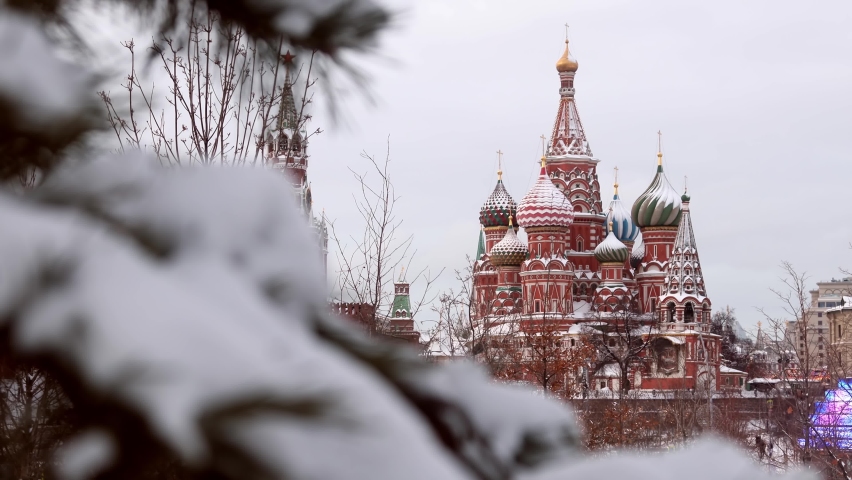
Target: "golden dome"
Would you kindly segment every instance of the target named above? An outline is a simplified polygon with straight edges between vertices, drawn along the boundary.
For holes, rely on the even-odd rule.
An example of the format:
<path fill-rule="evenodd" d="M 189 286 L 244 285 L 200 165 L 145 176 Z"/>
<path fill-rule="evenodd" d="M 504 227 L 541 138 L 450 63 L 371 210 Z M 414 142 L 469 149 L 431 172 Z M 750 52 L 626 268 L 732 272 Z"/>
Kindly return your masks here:
<path fill-rule="evenodd" d="M 566 38 L 565 45 L 565 51 L 556 64 L 556 68 L 558 72 L 576 72 L 578 68 L 578 63 L 573 57 L 570 52 L 569 47 L 569 43 Z"/>

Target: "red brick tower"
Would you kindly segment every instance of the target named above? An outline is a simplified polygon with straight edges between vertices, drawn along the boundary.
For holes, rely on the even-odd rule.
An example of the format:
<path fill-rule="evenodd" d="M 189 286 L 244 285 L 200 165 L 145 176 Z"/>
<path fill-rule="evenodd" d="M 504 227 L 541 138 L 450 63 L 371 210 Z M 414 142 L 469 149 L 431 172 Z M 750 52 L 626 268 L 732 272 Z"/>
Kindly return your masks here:
<path fill-rule="evenodd" d="M 491 254 L 493 247 L 505 237 L 510 224 L 510 218 L 516 215 L 517 205 L 506 190 L 502 180 L 502 171 L 500 168 L 496 186 L 481 208 L 479 218 L 482 229 L 480 233 L 480 243 L 478 247 L 477 256 L 474 260 L 473 273 L 474 278 L 472 316 L 478 318 L 490 314 L 494 302 L 499 281 L 497 267 L 492 261 Z"/>
<path fill-rule="evenodd" d="M 567 315 L 573 311 L 572 283 L 574 278 L 574 267 L 568 259 L 566 242 L 574 214 L 571 203 L 553 183 L 547 173 L 546 158 L 542 156 L 540 174 L 536 183 L 521 201 L 518 210 L 518 222 L 525 230 L 529 244 L 529 259 L 524 263 L 521 273 L 524 295 L 524 313 L 532 314 L 557 313 Z"/>
<path fill-rule="evenodd" d="M 641 240 L 644 245 L 644 257 L 636 269 L 635 277 L 638 289 L 639 308 L 642 313 L 651 313 L 657 310 L 659 298 L 662 294 L 666 275 L 666 267 L 671 254 L 681 215 L 681 197 L 672 187 L 665 176 L 662 164 L 662 153 L 658 151 L 657 171 L 650 185 L 643 194 L 638 197 L 632 208 L 633 223 L 641 229 Z"/>
<path fill-rule="evenodd" d="M 510 215 L 509 224 L 503 239 L 495 244 L 489 253 L 491 262 L 497 269 L 497 285 L 490 313 L 494 315 L 507 315 L 520 313 L 523 305 L 521 287 L 521 279 L 520 274 L 521 266 L 528 254 L 527 247 L 518 239 Z"/>
<path fill-rule="evenodd" d="M 587 273 L 579 276 L 579 272 L 598 272 L 598 263 L 593 254 L 594 248 L 605 236 L 600 189 L 596 168 L 600 160 L 594 158 L 582 125 L 575 101 L 574 80 L 579 63 L 572 56 L 566 39 L 565 51 L 555 65 L 560 81 L 560 102 L 546 155 L 547 161 L 547 171 L 553 182 L 565 195 L 571 201 L 575 215 L 567 243 L 569 252 L 568 256 L 578 272 L 578 279 L 584 288 L 593 289 L 594 276 Z"/>

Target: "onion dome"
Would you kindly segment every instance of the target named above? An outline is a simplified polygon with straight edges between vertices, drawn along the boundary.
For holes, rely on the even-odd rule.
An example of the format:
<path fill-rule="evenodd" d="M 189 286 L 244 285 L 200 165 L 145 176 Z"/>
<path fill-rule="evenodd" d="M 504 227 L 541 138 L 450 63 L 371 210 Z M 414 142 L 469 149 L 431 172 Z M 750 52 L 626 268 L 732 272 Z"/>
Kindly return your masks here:
<path fill-rule="evenodd" d="M 634 243 L 630 258 L 630 264 L 633 269 L 637 268 L 642 262 L 646 253 L 646 249 L 641 232 L 640 233 L 635 240 Z"/>
<path fill-rule="evenodd" d="M 504 238 L 494 245 L 489 253 L 491 263 L 496 266 L 514 266 L 519 265 L 524 262 L 528 254 L 527 246 L 517 237 L 510 215 L 507 231 Z"/>
<path fill-rule="evenodd" d="M 563 54 L 559 59 L 556 64 L 556 70 L 561 73 L 564 72 L 576 72 L 578 68 L 578 62 L 574 58 L 569 49 L 569 42 L 566 38 L 565 43 L 565 50 Z"/>
<path fill-rule="evenodd" d="M 632 208 L 632 220 L 639 227 L 655 227 L 678 226 L 681 215 L 681 197 L 671 186 L 663 173 L 662 162 L 662 153 L 658 153 L 658 164 L 656 174 L 650 185 L 643 194 L 638 197 Z"/>
<path fill-rule="evenodd" d="M 546 158 L 542 157 L 540 174 L 535 184 L 520 202 L 517 213 L 518 224 L 525 228 L 543 226 L 569 226 L 573 223 L 574 214 L 571 202 L 553 183 L 546 173 Z"/>
<path fill-rule="evenodd" d="M 630 255 L 630 251 L 616 236 L 610 223 L 609 232 L 604 240 L 595 248 L 594 253 L 597 260 L 602 263 L 625 263 Z"/>
<path fill-rule="evenodd" d="M 606 217 L 607 233 L 613 232 L 618 240 L 622 242 L 633 242 L 640 233 L 639 229 L 633 221 L 631 213 L 621 201 L 618 192 L 618 182 L 614 183 L 614 193 L 612 202 L 610 204 L 610 210 Z"/>
<path fill-rule="evenodd" d="M 505 188 L 502 179 L 502 171 L 498 171 L 498 181 L 494 190 L 484 203 L 480 210 L 480 224 L 485 227 L 491 227 L 500 226 L 504 227 L 509 225 L 509 217 L 516 215 L 517 205 Z"/>

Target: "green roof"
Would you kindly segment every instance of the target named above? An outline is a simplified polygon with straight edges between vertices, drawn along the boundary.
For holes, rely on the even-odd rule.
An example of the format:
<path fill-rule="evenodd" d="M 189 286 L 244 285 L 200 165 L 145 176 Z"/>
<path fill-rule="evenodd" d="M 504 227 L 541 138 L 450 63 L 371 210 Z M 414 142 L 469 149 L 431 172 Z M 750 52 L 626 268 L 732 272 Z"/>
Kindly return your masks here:
<path fill-rule="evenodd" d="M 406 294 L 396 294 L 394 298 L 392 307 L 390 313 L 391 317 L 395 316 L 395 312 L 400 311 L 404 311 L 409 318 L 411 314 L 410 296 Z"/>
<path fill-rule="evenodd" d="M 480 229 L 479 236 L 477 251 L 476 255 L 475 260 L 479 260 L 485 253 L 485 242 L 484 233 L 482 229 Z"/>

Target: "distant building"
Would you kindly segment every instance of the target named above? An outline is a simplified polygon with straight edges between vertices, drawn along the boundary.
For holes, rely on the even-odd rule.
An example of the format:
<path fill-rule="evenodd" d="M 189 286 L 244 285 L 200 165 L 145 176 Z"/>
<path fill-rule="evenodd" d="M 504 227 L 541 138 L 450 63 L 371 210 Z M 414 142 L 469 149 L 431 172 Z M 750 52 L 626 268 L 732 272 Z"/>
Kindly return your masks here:
<path fill-rule="evenodd" d="M 840 279 L 834 279 L 817 283 L 817 289 L 810 291 L 810 304 L 806 306 L 806 323 L 802 326 L 796 321 L 786 321 L 786 339 L 791 348 L 795 350 L 801 363 L 809 363 L 810 368 L 826 367 L 829 363 L 830 329 L 829 324 L 828 311 L 841 305 L 842 296 L 852 296 L 852 276 Z"/>
<path fill-rule="evenodd" d="M 372 336 L 380 337 L 394 341 L 398 341 L 406 343 L 422 348 L 420 331 L 416 330 L 410 298 L 410 285 L 402 275 L 394 284 L 394 300 L 387 315 L 378 313 L 372 305 L 363 303 L 354 303 L 334 302 L 330 305 L 333 312 L 356 323 Z"/>
<path fill-rule="evenodd" d="M 828 308 L 825 312 L 825 317 L 828 321 L 830 349 L 828 353 L 835 358 L 829 358 L 829 365 L 837 377 L 844 378 L 852 377 L 852 296 L 843 295 L 838 305 Z"/>

